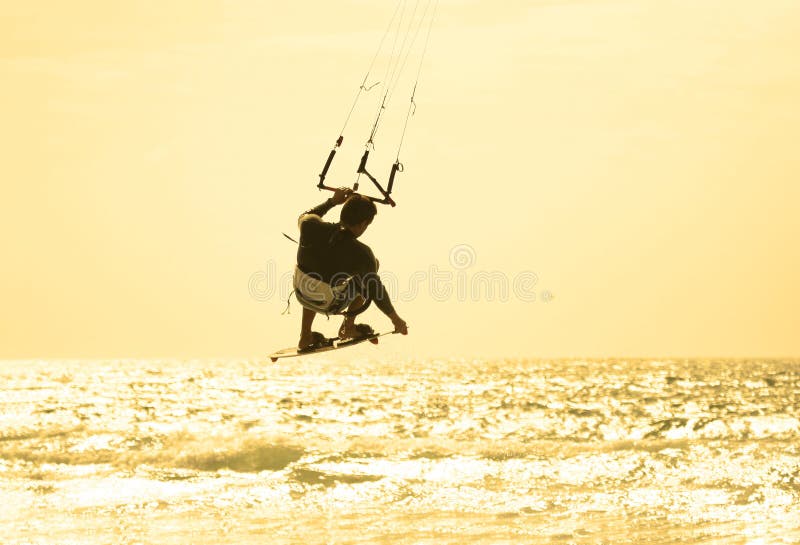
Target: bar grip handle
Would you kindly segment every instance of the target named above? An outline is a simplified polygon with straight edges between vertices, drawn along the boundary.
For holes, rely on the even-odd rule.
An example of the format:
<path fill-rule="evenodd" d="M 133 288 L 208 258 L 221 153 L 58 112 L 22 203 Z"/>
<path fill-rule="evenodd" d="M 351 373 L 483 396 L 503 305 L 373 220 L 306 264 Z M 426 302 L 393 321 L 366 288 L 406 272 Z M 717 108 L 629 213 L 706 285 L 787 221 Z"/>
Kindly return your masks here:
<path fill-rule="evenodd" d="M 331 150 L 324 165 L 322 172 L 319 175 L 320 180 L 318 184 L 318 188 L 323 189 L 331 189 L 323 185 L 324 181 L 331 164 L 335 156 L 337 150 L 341 145 L 343 141 L 343 137 L 341 134 L 336 141 L 334 146 Z"/>

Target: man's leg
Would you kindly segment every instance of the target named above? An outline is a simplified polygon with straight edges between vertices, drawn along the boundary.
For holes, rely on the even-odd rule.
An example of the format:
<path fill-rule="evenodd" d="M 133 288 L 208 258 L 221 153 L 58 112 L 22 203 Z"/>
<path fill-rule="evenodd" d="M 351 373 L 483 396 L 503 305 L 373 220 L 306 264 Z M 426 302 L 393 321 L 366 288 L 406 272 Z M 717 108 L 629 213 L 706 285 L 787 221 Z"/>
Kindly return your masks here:
<path fill-rule="evenodd" d="M 345 315 L 344 319 L 339 331 L 339 338 L 351 338 L 359 335 L 358 331 L 355 327 L 355 315 Z M 351 303 L 348 308 L 348 313 L 359 309 L 364 305 L 365 301 L 361 295 L 358 295 Z"/>
<path fill-rule="evenodd" d="M 355 315 L 346 315 L 338 333 L 340 338 L 351 338 L 359 336 L 361 334 L 355 327 Z M 362 313 L 364 309 L 362 308 L 365 303 L 364 297 L 360 295 L 356 295 L 355 299 L 351 303 L 348 308 L 348 312 L 358 311 Z M 375 263 L 375 270 L 377 271 L 379 267 L 379 262 L 376 258 Z"/>
<path fill-rule="evenodd" d="M 316 312 L 307 308 L 303 307 L 301 326 L 301 333 L 298 348 L 302 349 L 312 344 L 313 339 L 312 336 L 312 327 Z"/>

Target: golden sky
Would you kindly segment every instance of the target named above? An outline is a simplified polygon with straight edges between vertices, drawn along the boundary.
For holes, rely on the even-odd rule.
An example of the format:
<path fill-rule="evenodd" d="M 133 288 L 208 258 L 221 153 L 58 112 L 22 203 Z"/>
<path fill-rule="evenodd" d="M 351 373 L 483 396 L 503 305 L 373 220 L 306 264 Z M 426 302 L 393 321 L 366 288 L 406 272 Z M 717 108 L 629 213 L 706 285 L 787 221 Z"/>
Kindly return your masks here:
<path fill-rule="evenodd" d="M 396 307 L 410 325 L 409 337 L 388 339 L 381 350 L 359 353 L 382 356 L 793 356 L 799 355 L 800 201 L 800 108 L 800 4 L 795 0 L 442 1 L 425 63 L 395 189 L 397 208 L 384 208 L 364 238 L 399 285 Z M 0 21 L 0 245 L 4 261 L 0 294 L 0 357 L 258 357 L 297 341 L 299 304 L 286 317 L 278 294 L 253 298 L 250 280 L 291 271 L 295 248 L 280 232 L 293 232 L 297 214 L 328 197 L 315 189 L 319 172 L 396 5 L 394 1 L 291 2 L 53 0 L 5 5 Z M 328 181 L 351 185 L 379 94 L 378 88 L 364 95 Z M 383 180 L 393 160 L 409 90 L 401 85 L 388 110 L 369 167 Z M 458 281 L 489 277 L 509 284 L 534 275 L 538 282 L 499 301 L 496 293 L 458 294 Z M 451 295 L 430 292 L 431 268 L 450 277 Z M 379 329 L 389 328 L 389 320 L 373 309 L 367 319 Z M 451 261 L 454 252 L 475 259 L 462 267 Z M 339 324 L 318 319 L 319 328 L 331 335 Z M 413 297 L 406 288 L 413 277 L 423 284 Z M 370 82 L 384 76 L 381 57 Z M 417 57 L 412 57 L 406 71 L 413 80 Z"/>

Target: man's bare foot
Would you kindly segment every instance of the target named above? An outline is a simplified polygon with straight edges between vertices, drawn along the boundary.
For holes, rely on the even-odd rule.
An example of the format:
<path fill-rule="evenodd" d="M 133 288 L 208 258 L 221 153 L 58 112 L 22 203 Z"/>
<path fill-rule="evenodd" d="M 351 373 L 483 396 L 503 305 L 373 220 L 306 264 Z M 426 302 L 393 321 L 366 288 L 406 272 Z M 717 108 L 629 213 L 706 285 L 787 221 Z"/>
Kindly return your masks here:
<path fill-rule="evenodd" d="M 307 348 L 314 344 L 314 338 L 310 331 L 308 334 L 302 334 L 298 343 L 298 350 L 302 350 Z"/>
<path fill-rule="evenodd" d="M 321 333 L 312 331 L 306 334 L 302 334 L 298 343 L 298 350 L 306 350 L 315 346 L 316 345 L 320 345 L 327 339 Z"/>
<path fill-rule="evenodd" d="M 351 339 L 365 336 L 371 334 L 373 331 L 369 325 L 365 324 L 356 324 L 346 320 L 339 329 L 339 339 Z"/>
<path fill-rule="evenodd" d="M 347 324 L 345 321 L 339 329 L 338 336 L 340 339 L 344 339 L 351 338 L 359 334 L 356 328 L 354 323 Z"/>

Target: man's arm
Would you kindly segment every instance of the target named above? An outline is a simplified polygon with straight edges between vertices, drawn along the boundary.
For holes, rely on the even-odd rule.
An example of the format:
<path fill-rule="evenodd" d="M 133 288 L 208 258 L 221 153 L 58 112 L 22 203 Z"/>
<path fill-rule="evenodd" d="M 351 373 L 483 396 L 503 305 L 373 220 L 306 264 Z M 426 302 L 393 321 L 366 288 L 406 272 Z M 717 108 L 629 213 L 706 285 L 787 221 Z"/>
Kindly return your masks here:
<path fill-rule="evenodd" d="M 363 292 L 366 297 L 374 301 L 376 305 L 386 316 L 390 318 L 395 328 L 395 332 L 407 334 L 407 324 L 396 312 L 391 301 L 387 290 L 377 273 L 377 262 L 370 250 L 368 257 L 367 262 L 362 265 L 362 270 L 360 276 Z"/>
<path fill-rule="evenodd" d="M 363 290 L 367 298 L 373 300 L 379 309 L 388 316 L 395 314 L 395 310 L 389 296 L 388 292 L 376 271 L 371 271 L 361 275 Z"/>
<path fill-rule="evenodd" d="M 380 310 L 391 320 L 396 332 L 404 335 L 408 334 L 407 324 L 397 313 L 391 302 L 387 291 L 385 287 L 378 277 L 377 273 L 372 273 L 372 276 L 377 279 L 377 283 L 369 282 L 368 287 L 373 284 L 376 286 L 375 292 L 367 295 L 372 298 Z"/>
<path fill-rule="evenodd" d="M 329 198 L 324 202 L 311 209 L 304 212 L 298 217 L 298 228 L 302 228 L 302 224 L 307 221 L 321 221 L 321 219 L 329 210 L 335 206 L 332 198 Z"/>
<path fill-rule="evenodd" d="M 341 188 L 334 191 L 334 196 L 328 199 L 324 202 L 309 210 L 300 215 L 298 219 L 298 228 L 301 228 L 302 224 L 307 221 L 321 221 L 321 218 L 332 208 L 337 205 L 342 203 L 353 193 L 352 189 L 346 188 Z"/>

